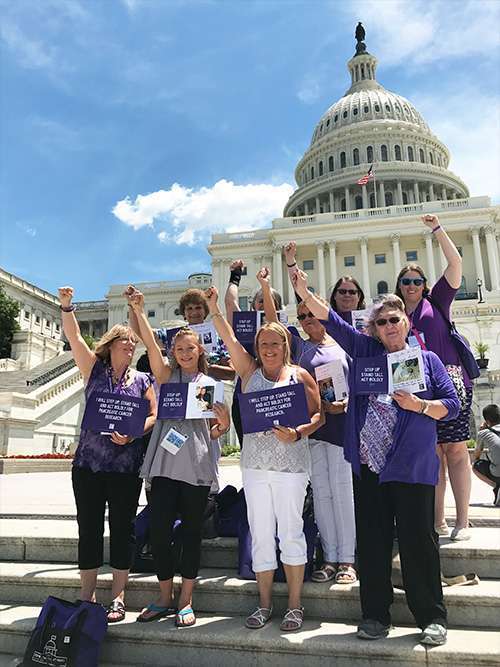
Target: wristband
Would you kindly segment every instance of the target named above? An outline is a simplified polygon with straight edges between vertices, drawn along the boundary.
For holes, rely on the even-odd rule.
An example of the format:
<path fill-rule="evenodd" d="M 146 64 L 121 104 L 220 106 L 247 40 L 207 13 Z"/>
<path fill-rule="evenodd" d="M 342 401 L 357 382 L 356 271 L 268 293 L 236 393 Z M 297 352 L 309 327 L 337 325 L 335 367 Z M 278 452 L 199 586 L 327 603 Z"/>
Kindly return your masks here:
<path fill-rule="evenodd" d="M 297 266 L 297 262 L 296 261 L 291 264 L 288 264 L 287 262 L 287 267 L 289 268 L 293 268 L 291 267 Z"/>
<path fill-rule="evenodd" d="M 294 428 L 294 429 L 296 436 L 295 440 L 296 442 L 300 440 L 301 440 L 302 436 L 300 432 L 299 432 L 297 428 Z"/>
<path fill-rule="evenodd" d="M 441 229 L 442 229 L 441 225 L 438 224 L 436 227 L 431 230 L 431 233 L 434 233 Z"/>
<path fill-rule="evenodd" d="M 69 305 L 71 306 L 64 307 L 61 305 L 59 306 L 61 311 L 67 313 L 72 312 L 76 310 L 76 306 L 73 304 Z"/>
<path fill-rule="evenodd" d="M 242 274 L 242 268 L 239 268 L 231 270 L 230 275 L 229 283 L 231 284 L 231 283 L 238 287 L 240 283 Z"/>
<path fill-rule="evenodd" d="M 422 399 L 421 402 L 420 411 L 419 409 L 419 414 L 424 414 L 428 407 L 428 402 Z"/>

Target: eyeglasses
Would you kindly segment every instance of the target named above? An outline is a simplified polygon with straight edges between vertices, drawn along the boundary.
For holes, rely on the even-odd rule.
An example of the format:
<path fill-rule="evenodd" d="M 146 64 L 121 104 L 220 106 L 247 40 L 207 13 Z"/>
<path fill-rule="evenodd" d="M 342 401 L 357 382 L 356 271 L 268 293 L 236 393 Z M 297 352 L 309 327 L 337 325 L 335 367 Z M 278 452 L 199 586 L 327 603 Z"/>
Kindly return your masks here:
<path fill-rule="evenodd" d="M 393 317 L 385 318 L 380 318 L 376 320 L 375 319 L 375 324 L 380 327 L 387 325 L 387 323 L 394 324 L 396 324 L 400 322 L 402 318 L 398 316 L 391 316 Z"/>
<path fill-rule="evenodd" d="M 353 296 L 358 294 L 359 292 L 359 290 L 355 289 L 351 289 L 339 288 L 336 292 L 342 295 L 348 295 L 346 294 Z"/>
<path fill-rule="evenodd" d="M 400 283 L 405 286 L 409 286 L 413 283 L 417 287 L 421 286 L 425 283 L 425 279 L 421 278 L 400 278 Z"/>
<path fill-rule="evenodd" d="M 306 320 L 304 319 L 308 318 L 312 318 L 316 317 L 310 312 L 308 312 L 298 315 L 297 318 L 300 321 Z"/>

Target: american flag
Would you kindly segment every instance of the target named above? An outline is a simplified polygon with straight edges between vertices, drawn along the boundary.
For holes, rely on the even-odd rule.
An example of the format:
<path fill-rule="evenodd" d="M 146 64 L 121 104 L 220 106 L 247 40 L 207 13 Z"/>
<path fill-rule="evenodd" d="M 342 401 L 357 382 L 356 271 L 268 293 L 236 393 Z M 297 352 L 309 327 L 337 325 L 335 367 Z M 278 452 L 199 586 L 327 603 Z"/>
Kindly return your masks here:
<path fill-rule="evenodd" d="M 358 180 L 357 183 L 359 185 L 366 185 L 369 181 L 373 179 L 374 177 L 372 169 L 373 168 L 373 164 L 372 164 L 369 169 L 367 173 Z"/>

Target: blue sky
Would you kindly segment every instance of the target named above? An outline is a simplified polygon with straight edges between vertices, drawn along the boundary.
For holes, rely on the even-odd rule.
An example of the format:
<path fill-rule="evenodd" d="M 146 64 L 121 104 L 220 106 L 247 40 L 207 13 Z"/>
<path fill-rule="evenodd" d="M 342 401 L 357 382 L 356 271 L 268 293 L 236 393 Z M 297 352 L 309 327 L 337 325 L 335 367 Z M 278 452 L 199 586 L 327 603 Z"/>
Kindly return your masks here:
<path fill-rule="evenodd" d="M 361 19 L 366 27 L 368 50 L 379 58 L 378 79 L 386 87 L 410 99 L 452 153 L 451 169 L 466 181 L 473 195 L 487 194 L 500 202 L 499 39 L 500 2 L 482 0 L 441 2 L 399 1 L 245 0 L 0 0 L 2 19 L 0 38 L 0 165 L 1 267 L 53 292 L 62 284 L 73 284 L 78 299 L 102 298 L 112 283 L 183 279 L 191 272 L 210 269 L 206 245 L 212 232 L 262 226 L 279 215 L 293 187 L 293 169 L 308 145 L 317 119 L 349 88 L 346 61 L 354 54 L 354 25 Z"/>

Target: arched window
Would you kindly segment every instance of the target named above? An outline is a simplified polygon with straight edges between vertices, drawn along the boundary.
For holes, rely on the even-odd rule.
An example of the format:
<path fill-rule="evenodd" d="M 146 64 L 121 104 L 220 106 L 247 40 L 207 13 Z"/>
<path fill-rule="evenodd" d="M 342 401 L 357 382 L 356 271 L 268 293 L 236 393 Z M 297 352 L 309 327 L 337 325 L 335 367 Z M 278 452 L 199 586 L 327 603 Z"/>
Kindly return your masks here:
<path fill-rule="evenodd" d="M 334 160 L 333 156 L 330 156 L 329 159 L 328 163 L 330 172 L 334 171 Z"/>
<path fill-rule="evenodd" d="M 365 77 L 365 71 L 363 63 L 361 66 L 361 78 L 364 79 Z"/>
<path fill-rule="evenodd" d="M 376 206 L 375 198 L 375 194 L 373 193 L 371 193 L 370 196 L 369 201 L 370 199 L 370 208 L 375 208 Z"/>
<path fill-rule="evenodd" d="M 314 179 L 314 166 L 311 166 L 311 179 Z"/>
<path fill-rule="evenodd" d="M 353 164 L 355 165 L 359 165 L 359 149 L 355 148 L 353 151 Z"/>
<path fill-rule="evenodd" d="M 388 294 L 388 286 L 387 282 L 382 280 L 377 283 L 377 294 L 380 295 Z"/>
<path fill-rule="evenodd" d="M 367 162 L 373 163 L 373 148 L 372 146 L 368 146 L 367 149 Z"/>
<path fill-rule="evenodd" d="M 323 174 L 323 161 L 320 161 L 318 166 L 319 168 L 319 176 L 322 176 Z"/>
<path fill-rule="evenodd" d="M 434 159 L 432 151 L 431 153 L 430 151 L 429 156 L 431 165 L 434 165 Z"/>
<path fill-rule="evenodd" d="M 342 198 L 341 201 L 341 211 L 346 211 L 346 202 L 345 198 Z"/>
<path fill-rule="evenodd" d="M 421 147 L 419 150 L 419 155 L 420 161 L 421 163 L 425 163 L 425 156 L 424 151 Z"/>
<path fill-rule="evenodd" d="M 340 155 L 340 166 L 341 168 L 345 168 L 346 166 L 346 156 L 345 152 L 341 152 Z"/>
<path fill-rule="evenodd" d="M 407 205 L 409 203 L 408 201 L 408 197 L 407 193 L 403 191 L 402 196 L 403 201 L 403 205 Z"/>
<path fill-rule="evenodd" d="M 355 209 L 358 210 L 363 208 L 363 204 L 362 197 L 361 195 L 357 195 L 355 198 Z"/>
<path fill-rule="evenodd" d="M 414 161 L 414 152 L 412 147 L 410 145 L 407 150 L 408 152 L 408 160 L 412 162 Z"/>
<path fill-rule="evenodd" d="M 401 148 L 399 145 L 395 145 L 394 149 L 395 155 L 395 159 L 399 161 L 401 161 L 402 157 L 401 156 Z"/>
<path fill-rule="evenodd" d="M 382 145 L 381 148 L 381 160 L 384 161 L 388 161 L 388 154 L 387 147 L 386 145 Z"/>
<path fill-rule="evenodd" d="M 390 192 L 385 192 L 385 205 L 388 206 L 392 206 L 393 204 L 393 197 L 392 192 L 388 191 Z"/>

